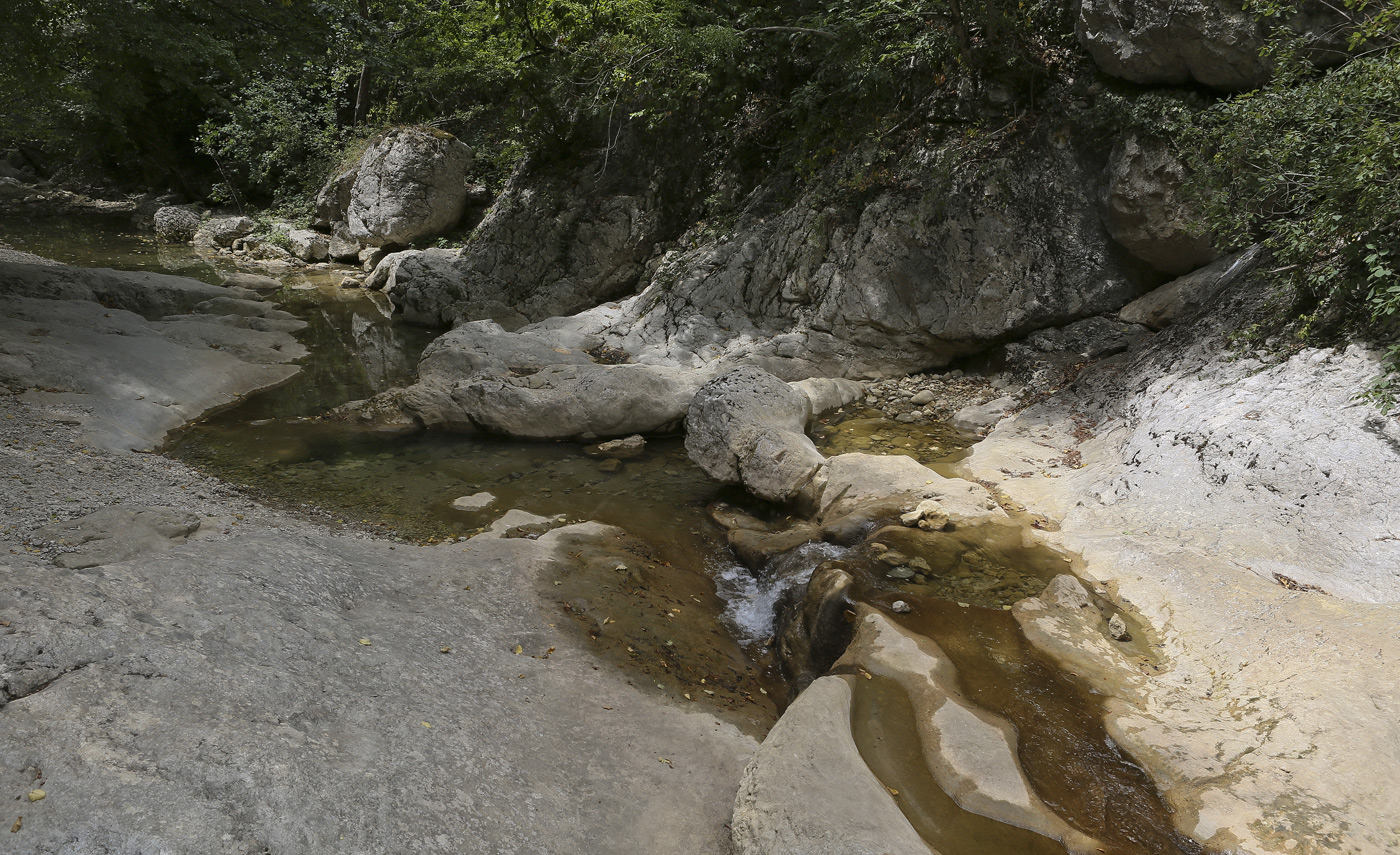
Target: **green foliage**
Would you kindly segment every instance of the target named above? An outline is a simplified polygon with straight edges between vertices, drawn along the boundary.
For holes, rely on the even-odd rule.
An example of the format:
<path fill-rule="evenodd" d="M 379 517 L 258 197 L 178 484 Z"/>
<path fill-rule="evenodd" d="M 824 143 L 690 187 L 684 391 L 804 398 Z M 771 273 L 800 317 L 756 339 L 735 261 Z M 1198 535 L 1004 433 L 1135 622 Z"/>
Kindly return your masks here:
<path fill-rule="evenodd" d="M 338 158 L 347 131 L 338 125 L 334 101 L 320 97 L 318 91 L 284 79 L 253 78 L 240 90 L 219 120 L 207 120 L 200 129 L 199 148 L 214 158 L 223 174 L 223 181 L 215 186 L 210 196 L 220 201 L 238 202 L 239 189 L 263 198 L 312 197 Z"/>
<path fill-rule="evenodd" d="M 1196 194 L 1212 231 L 1229 247 L 1262 241 L 1303 291 L 1317 299 L 1361 294 L 1374 320 L 1388 318 L 1400 311 L 1400 286 L 1394 261 L 1400 250 L 1400 57 L 1386 52 L 1356 60 L 1339 69 L 1295 84 L 1283 82 L 1221 102 L 1199 115 L 1197 123 L 1178 136 L 1180 147 L 1194 173 Z"/>

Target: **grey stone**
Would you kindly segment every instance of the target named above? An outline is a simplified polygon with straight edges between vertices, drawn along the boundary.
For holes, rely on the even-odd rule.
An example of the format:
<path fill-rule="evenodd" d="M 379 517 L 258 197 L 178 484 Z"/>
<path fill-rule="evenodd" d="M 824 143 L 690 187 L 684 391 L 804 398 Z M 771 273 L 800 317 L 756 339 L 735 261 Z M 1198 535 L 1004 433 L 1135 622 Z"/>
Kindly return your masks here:
<path fill-rule="evenodd" d="M 165 206 L 156 211 L 154 217 L 154 229 L 158 238 L 167 243 L 184 243 L 192 240 L 200 224 L 200 216 L 195 210 L 181 206 Z"/>
<path fill-rule="evenodd" d="M 178 277 L 75 268 L 0 264 L 0 383 L 26 391 L 27 399 L 91 411 L 82 418 L 89 441 L 105 447 L 149 450 L 160 445 L 166 433 L 214 408 L 227 405 L 249 393 L 285 381 L 299 369 L 290 363 L 307 353 L 288 333 L 305 325 L 265 304 L 233 299 L 224 288 Z M 124 304 L 158 313 L 190 312 L 152 321 L 118 307 Z M 228 316 L 225 312 L 248 306 L 247 314 L 273 317 Z"/>
<path fill-rule="evenodd" d="M 351 195 L 359 169 L 359 163 L 342 170 L 331 177 L 318 193 L 314 201 L 313 215 L 310 224 L 313 229 L 327 231 L 344 222 L 351 203 Z"/>
<path fill-rule="evenodd" d="M 346 226 L 342 223 L 337 223 L 328 242 L 327 252 L 330 259 L 339 262 L 358 262 L 360 252 L 362 248 L 361 244 L 351 236 Z"/>
<path fill-rule="evenodd" d="M 1108 619 L 1107 626 L 1109 635 L 1116 640 L 1125 642 L 1130 641 L 1132 637 L 1123 618 L 1120 614 L 1115 613 Z"/>
<path fill-rule="evenodd" d="M 689 704 L 641 692 L 614 668 L 597 669 L 587 644 L 555 626 L 557 606 L 538 595 L 542 575 L 572 572 L 568 552 L 622 532 L 593 524 L 557 530 L 535 539 L 486 536 L 433 548 L 341 537 L 286 519 L 216 540 L 199 539 L 94 572 L 61 570 L 36 561 L 7 562 L 1 603 L 12 626 L 0 635 L 0 756 L 13 758 L 0 772 L 6 792 L 29 792 L 40 769 L 47 798 L 23 805 L 23 830 L 6 836 L 8 849 L 88 855 L 139 850 L 237 855 L 267 850 L 300 855 L 354 847 L 381 853 L 411 844 L 424 852 L 479 851 L 682 855 L 727 853 L 732 794 L 755 740 Z M 545 521 L 515 512 L 511 526 Z M 347 816 L 377 819 L 348 825 Z"/>
<path fill-rule="evenodd" d="M 1110 156 L 1102 198 L 1105 226 L 1114 240 L 1136 257 L 1167 273 L 1180 274 L 1196 269 L 1218 257 L 1209 235 L 1200 233 L 1201 219 L 1185 200 L 1182 189 L 1187 176 L 1184 167 L 1163 142 L 1131 134 L 1119 141 Z"/>
<path fill-rule="evenodd" d="M 580 314 L 546 323 L 596 337 L 641 363 L 699 368 L 719 362 L 756 365 L 783 379 L 881 377 L 938 366 L 1014 335 L 1119 308 L 1141 290 L 1101 224 L 1096 193 L 1102 164 L 1038 140 L 1007 159 L 996 183 L 978 182 L 919 193 L 879 193 L 858 211 L 839 212 L 815 192 L 774 213 L 769 196 L 757 192 L 754 205 L 726 235 L 668 252 L 647 264 L 666 229 L 651 195 L 595 193 L 596 177 L 519 174 L 491 209 L 460 259 L 417 280 L 400 274 L 392 299 L 408 319 L 436 325 L 489 317 L 513 329 L 574 311 Z"/>
<path fill-rule="evenodd" d="M 932 403 L 937 397 L 933 391 L 929 390 L 924 390 L 911 397 L 910 403 L 916 406 L 923 406 Z"/>
<path fill-rule="evenodd" d="M 758 497 L 774 502 L 793 502 L 810 483 L 825 460 L 804 432 L 811 406 L 807 397 L 772 375 L 757 368 L 743 367 L 716 378 L 697 390 L 686 417 L 686 449 L 691 459 L 713 478 L 727 484 L 741 484 Z"/>
<path fill-rule="evenodd" d="M 1119 319 L 1130 323 L 1141 324 L 1155 330 L 1163 329 L 1180 319 L 1199 312 L 1219 294 L 1255 268 L 1262 253 L 1262 248 L 1257 245 L 1246 250 L 1221 258 L 1202 268 L 1172 281 L 1127 304 L 1118 314 Z"/>
<path fill-rule="evenodd" d="M 961 430 L 976 432 L 983 432 L 994 426 L 1017 406 L 1017 400 L 1007 395 L 982 404 L 968 406 L 958 410 L 949 421 L 952 426 Z"/>
<path fill-rule="evenodd" d="M 329 241 L 325 235 L 309 229 L 293 229 L 288 232 L 287 236 L 290 243 L 290 251 L 301 260 L 309 262 L 320 262 L 329 259 Z"/>
<path fill-rule="evenodd" d="M 213 217 L 203 222 L 194 233 L 193 239 L 196 246 L 226 248 L 231 247 L 236 239 L 245 237 L 256 230 L 258 224 L 247 216 L 231 216 L 229 217 Z"/>
<path fill-rule="evenodd" d="M 278 290 L 283 287 L 282 282 L 274 278 L 262 275 L 242 272 L 235 272 L 225 276 L 221 284 L 227 287 L 245 288 L 257 292 L 269 292 Z"/>
<path fill-rule="evenodd" d="M 1065 327 L 1038 331 L 1026 339 L 1026 344 L 1044 353 L 1064 354 L 1096 360 L 1120 353 L 1147 337 L 1150 333 L 1141 326 L 1118 319 L 1094 317 L 1081 320 Z"/>
<path fill-rule="evenodd" d="M 1085 0 L 1080 4 L 1077 32 L 1080 41 L 1101 69 L 1115 76 L 1144 84 L 1179 84 L 1193 81 L 1224 91 L 1252 90 L 1267 81 L 1272 71 L 1271 62 L 1260 54 L 1266 39 L 1265 27 L 1253 11 L 1229 0 Z M 1320 66 L 1338 65 L 1346 57 L 1346 43 L 1350 28 L 1345 16 L 1321 4 L 1304 4 L 1285 24 L 1303 39 L 1304 55 Z"/>
<path fill-rule="evenodd" d="M 818 679 L 794 701 L 767 737 L 744 772 L 733 813 L 734 855 L 813 855 L 820 852 L 848 855 L 929 855 L 930 850 L 901 813 L 893 798 L 865 764 L 851 736 L 851 690 L 845 678 L 831 676 Z"/>
<path fill-rule="evenodd" d="M 363 243 L 375 246 L 391 245 L 404 246 L 421 239 L 439 234 L 454 225 L 461 218 L 466 196 L 466 173 L 472 162 L 472 150 L 448 133 L 424 128 L 396 128 L 371 143 L 359 162 L 345 216 L 351 236 Z"/>

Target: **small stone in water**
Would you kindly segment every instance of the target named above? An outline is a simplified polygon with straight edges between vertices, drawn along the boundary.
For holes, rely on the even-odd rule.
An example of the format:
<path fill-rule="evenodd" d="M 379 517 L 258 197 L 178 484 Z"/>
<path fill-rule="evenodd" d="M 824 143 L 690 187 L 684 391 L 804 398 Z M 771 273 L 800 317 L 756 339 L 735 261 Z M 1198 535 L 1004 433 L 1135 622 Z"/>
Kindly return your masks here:
<path fill-rule="evenodd" d="M 1121 615 L 1115 614 L 1108 620 L 1108 630 L 1110 635 L 1116 640 L 1125 642 L 1131 640 L 1131 636 Z"/>
<path fill-rule="evenodd" d="M 452 503 L 453 508 L 460 511 L 471 512 L 483 510 L 496 501 L 496 497 L 488 492 L 479 492 L 473 495 L 456 498 Z"/>
<path fill-rule="evenodd" d="M 912 608 L 908 603 L 902 600 L 897 600 L 892 603 L 891 608 L 893 612 L 902 614 L 911 612 Z"/>
<path fill-rule="evenodd" d="M 888 571 L 887 577 L 898 580 L 906 580 L 910 579 L 914 576 L 914 572 L 907 567 L 901 566 Z"/>

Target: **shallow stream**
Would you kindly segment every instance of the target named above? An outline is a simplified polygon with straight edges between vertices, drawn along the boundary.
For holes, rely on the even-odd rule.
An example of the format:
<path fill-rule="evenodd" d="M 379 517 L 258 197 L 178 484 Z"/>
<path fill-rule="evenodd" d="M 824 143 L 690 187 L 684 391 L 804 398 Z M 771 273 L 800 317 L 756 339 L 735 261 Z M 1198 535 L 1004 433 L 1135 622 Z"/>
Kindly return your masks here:
<path fill-rule="evenodd" d="M 706 509 L 714 500 L 745 501 L 715 485 L 688 459 L 679 438 L 651 438 L 642 457 L 618 463 L 596 460 L 571 443 L 529 443 L 459 435 L 382 436 L 306 417 L 409 380 L 431 333 L 398 323 L 380 296 L 336 286 L 344 267 L 276 272 L 286 287 L 272 298 L 310 324 L 300 336 L 312 351 L 297 378 L 191 427 L 166 453 L 241 487 L 267 502 L 326 522 L 418 542 L 470 537 L 510 507 L 569 520 L 597 520 L 626 529 L 628 561 L 583 562 L 577 572 L 542 581 L 542 595 L 589 640 L 601 657 L 675 699 L 704 704 L 757 736 L 768 730 L 786 693 L 770 660 L 775 606 L 790 589 L 800 589 L 822 561 L 843 560 L 856 569 L 859 599 L 887 610 L 896 598 L 914 606 L 901 622 L 935 640 L 957 664 L 968 698 L 1016 724 L 1022 763 L 1040 796 L 1071 824 L 1105 842 L 1112 855 L 1201 852 L 1172 829 L 1168 812 L 1145 774 L 1112 743 L 1102 727 L 1102 701 L 1059 672 L 1026 644 L 1007 608 L 1068 568 L 1068 559 L 1045 548 L 1025 548 L 1017 536 L 962 532 L 931 538 L 892 526 L 854 550 L 811 543 L 753 573 L 736 561 Z M 857 743 L 873 771 L 894 791 L 908 818 L 943 855 L 1064 852 L 1062 845 L 963 811 L 934 785 L 923 765 L 909 701 L 893 681 L 856 681 L 853 718 Z M 216 283 L 235 266 L 225 258 L 203 258 L 188 247 L 162 247 L 111 222 L 0 221 L 0 233 L 12 246 L 72 264 L 177 273 Z M 941 424 L 898 424 L 855 410 L 822 419 L 812 431 L 823 452 L 904 453 L 944 471 L 970 441 Z M 482 511 L 457 510 L 453 499 L 484 491 L 495 497 Z M 921 560 L 906 575 L 880 559 L 888 550 Z"/>

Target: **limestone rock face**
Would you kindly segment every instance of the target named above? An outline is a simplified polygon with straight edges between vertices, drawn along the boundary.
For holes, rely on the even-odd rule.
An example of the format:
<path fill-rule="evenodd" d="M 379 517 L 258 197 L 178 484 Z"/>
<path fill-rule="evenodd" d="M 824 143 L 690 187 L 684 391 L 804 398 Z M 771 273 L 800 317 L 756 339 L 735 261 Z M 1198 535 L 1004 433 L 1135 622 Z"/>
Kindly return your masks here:
<path fill-rule="evenodd" d="M 804 432 L 811 410 L 807 396 L 762 369 L 743 367 L 710 381 L 696 393 L 686 418 L 686 448 L 691 459 L 712 477 L 726 484 L 741 484 L 756 496 L 776 503 L 795 500 L 824 463 L 824 458 Z"/>
<path fill-rule="evenodd" d="M 183 243 L 191 240 L 200 224 L 200 216 L 189 208 L 177 206 L 167 206 L 156 210 L 154 217 L 154 227 L 158 238 L 165 243 Z"/>
<path fill-rule="evenodd" d="M 1167 273 L 1180 274 L 1196 269 L 1217 257 L 1209 236 L 1190 233 L 1198 218 L 1182 198 L 1181 189 L 1186 178 L 1185 169 L 1163 143 L 1130 135 L 1118 143 L 1110 157 L 1102 199 L 1105 225 L 1114 240 L 1136 257 Z"/>
<path fill-rule="evenodd" d="M 196 246 L 230 248 L 234 241 L 250 234 L 257 228 L 256 222 L 250 218 L 241 216 L 211 218 L 198 227 L 193 236 Z"/>
<path fill-rule="evenodd" d="M 296 229 L 288 232 L 287 236 L 290 243 L 291 252 L 303 261 L 312 262 L 326 261 L 329 256 L 329 242 L 324 234 L 308 229 Z"/>
<path fill-rule="evenodd" d="M 39 530 L 36 535 L 64 546 L 78 547 L 75 551 L 61 553 L 54 561 L 60 568 L 79 569 L 127 560 L 142 554 L 168 550 L 173 544 L 180 543 L 201 526 L 197 515 L 171 508 L 119 505 L 103 509 L 81 518 L 51 525 Z"/>
<path fill-rule="evenodd" d="M 512 330 L 527 323 L 581 311 L 631 293 L 645 276 L 645 264 L 656 242 L 668 236 L 655 192 L 643 183 L 606 180 L 590 173 L 583 175 L 514 176 L 475 231 L 475 238 L 459 259 L 400 268 L 390 298 L 408 321 L 430 326 L 489 318 Z"/>
<path fill-rule="evenodd" d="M 360 160 L 345 216 L 350 234 L 361 242 L 374 246 L 410 244 L 416 240 L 438 234 L 455 224 L 461 216 L 466 197 L 466 173 L 472 162 L 471 149 L 449 134 L 417 128 L 400 128 L 387 133 L 371 145 Z"/>

